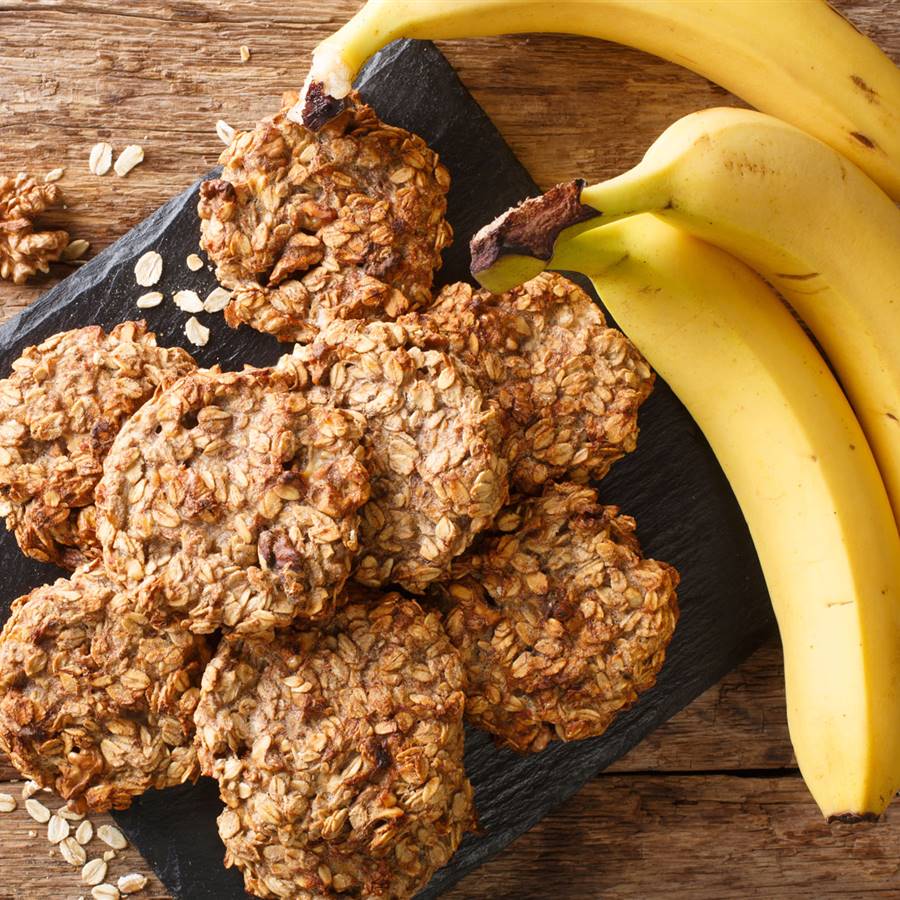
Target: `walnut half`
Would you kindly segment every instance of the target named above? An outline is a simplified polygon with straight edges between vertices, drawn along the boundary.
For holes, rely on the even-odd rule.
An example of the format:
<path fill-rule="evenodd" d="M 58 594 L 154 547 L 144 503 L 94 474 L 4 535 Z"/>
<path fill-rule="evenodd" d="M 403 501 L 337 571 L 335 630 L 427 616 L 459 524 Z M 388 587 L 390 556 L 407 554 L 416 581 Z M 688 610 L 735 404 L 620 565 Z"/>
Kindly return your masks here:
<path fill-rule="evenodd" d="M 69 242 L 67 231 L 35 231 L 33 220 L 45 210 L 58 204 L 61 198 L 58 186 L 53 183 L 40 183 L 25 173 L 20 173 L 14 178 L 0 176 L 0 278 L 11 280 L 16 284 L 22 284 L 32 275 L 39 271 L 47 273 L 50 263 L 59 259 L 62 252 Z"/>

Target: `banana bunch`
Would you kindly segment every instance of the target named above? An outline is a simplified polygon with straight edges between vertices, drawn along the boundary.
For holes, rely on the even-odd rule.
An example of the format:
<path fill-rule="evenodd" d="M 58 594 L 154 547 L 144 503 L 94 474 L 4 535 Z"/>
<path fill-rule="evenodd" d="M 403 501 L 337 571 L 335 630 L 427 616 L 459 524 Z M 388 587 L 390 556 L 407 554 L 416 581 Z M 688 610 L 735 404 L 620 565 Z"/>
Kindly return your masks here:
<path fill-rule="evenodd" d="M 900 785 L 900 542 L 896 516 L 900 520 L 900 209 L 856 167 L 813 137 L 760 112 L 717 108 L 687 116 L 668 128 L 632 171 L 600 184 L 569 183 L 521 204 L 481 230 L 472 243 L 473 274 L 490 290 L 507 290 L 547 268 L 581 271 L 591 277 L 610 312 L 688 407 L 721 462 L 747 520 L 763 567 L 782 638 L 790 732 L 801 773 L 828 819 L 855 820 L 879 815 Z M 774 293 L 736 257 L 746 260 L 786 296 L 823 345 L 849 395 L 853 410 L 818 352 Z"/>
<path fill-rule="evenodd" d="M 351 20 L 317 47 L 303 96 L 290 117 L 316 128 L 341 107 L 332 101 L 350 93 L 352 79 L 370 56 L 398 37 L 445 39 L 532 32 L 572 33 L 599 38 L 638 48 L 686 67 L 723 86 L 757 108 L 790 122 L 826 142 L 854 162 L 895 199 L 900 199 L 900 72 L 879 48 L 821 0 L 709 0 L 703 3 L 692 0 L 369 0 Z M 309 87 L 314 86 L 318 102 L 308 102 Z"/>
<path fill-rule="evenodd" d="M 667 129 L 634 169 L 604 183 L 571 182 L 525 202 L 482 229 L 472 242 L 472 272 L 490 290 L 505 291 L 547 268 L 580 271 L 590 277 L 611 313 L 692 413 L 718 457 L 747 519 L 763 568 L 782 637 L 790 733 L 801 772 L 825 817 L 847 821 L 878 817 L 900 786 L 900 212 L 890 198 L 900 199 L 900 70 L 822 0 L 708 0 L 369 0 L 356 17 L 317 48 L 304 98 L 291 115 L 315 125 L 334 112 L 362 63 L 379 48 L 399 37 L 447 38 L 538 31 L 579 33 L 629 44 L 694 69 L 774 116 L 742 109 L 712 109 L 686 116 Z M 809 338 L 761 275 L 786 298 L 827 353 L 841 386 Z"/>
<path fill-rule="evenodd" d="M 849 821 L 880 814 L 900 784 L 900 540 L 881 479 L 860 427 L 835 379 L 804 332 L 768 285 L 739 260 L 651 215 L 637 215 L 558 242 L 549 266 L 590 276 L 610 313 L 681 399 L 709 441 L 741 505 L 762 564 L 784 647 L 789 726 L 798 762 L 806 782 L 825 816 Z M 512 277 L 489 285 L 507 289 L 520 279 Z"/>

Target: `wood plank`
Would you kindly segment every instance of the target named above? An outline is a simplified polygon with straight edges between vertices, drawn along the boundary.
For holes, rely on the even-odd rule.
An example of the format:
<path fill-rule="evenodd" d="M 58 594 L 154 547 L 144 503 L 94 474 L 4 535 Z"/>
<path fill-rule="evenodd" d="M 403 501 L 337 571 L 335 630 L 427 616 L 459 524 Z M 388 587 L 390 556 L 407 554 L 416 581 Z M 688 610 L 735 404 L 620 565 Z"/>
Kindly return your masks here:
<path fill-rule="evenodd" d="M 81 882 L 80 869 L 70 866 L 47 840 L 47 826 L 38 824 L 25 811 L 21 796 L 22 783 L 0 780 L 0 791 L 14 795 L 19 807 L 11 813 L 0 814 L 0 900 L 43 900 L 49 898 L 72 900 L 84 896 L 90 897 L 90 888 Z M 149 880 L 146 889 L 136 896 L 144 900 L 165 900 L 169 895 L 137 850 L 130 846 L 116 853 L 116 859 L 108 861 L 107 882 L 114 884 L 120 876 L 132 873 L 144 874 Z M 94 826 L 94 838 L 85 846 L 89 859 L 100 856 L 110 848 L 97 838 L 96 829 L 102 824 L 115 824 L 109 815 L 93 815 L 88 817 Z M 59 800 L 41 791 L 35 798 L 54 810 L 61 805 Z"/>
<path fill-rule="evenodd" d="M 303 81 L 304 61 L 314 45 L 358 6 L 355 0 L 296 0 L 288 6 L 275 0 L 180 0 L 160 6 L 147 0 L 132 0 L 122 8 L 96 2 L 49 1 L 36 7 L 28 0 L 0 1 L 0 84 L 1 170 L 45 172 L 62 164 L 67 170 L 62 183 L 69 208 L 47 219 L 90 241 L 94 254 L 214 164 L 221 148 L 213 128 L 218 117 L 244 128 L 275 108 L 279 94 Z M 735 102 L 727 92 L 686 70 L 635 50 L 585 38 L 537 35 L 440 44 L 541 186 L 586 173 L 596 178 L 612 175 L 635 162 L 652 139 L 676 117 L 701 107 Z M 900 59 L 900 34 L 890 0 L 844 0 L 836 5 L 896 59 Z M 106 139 L 118 149 L 135 142 L 144 145 L 147 160 L 124 179 L 90 176 L 86 167 L 91 145 Z M 21 287 L 0 284 L 0 308 L 7 317 L 31 301 L 69 270 L 59 265 L 50 276 Z M 241 65 L 237 49 L 244 42 L 253 50 L 250 62 Z"/>
<path fill-rule="evenodd" d="M 591 782 L 561 810 L 549 816 L 500 855 L 470 875 L 445 897 L 449 900 L 545 900 L 549 896 L 571 898 L 698 900 L 757 897 L 773 900 L 798 898 L 900 896 L 900 805 L 892 806 L 884 822 L 851 826 L 825 824 L 798 776 L 767 778 L 645 775 L 604 775 Z"/>

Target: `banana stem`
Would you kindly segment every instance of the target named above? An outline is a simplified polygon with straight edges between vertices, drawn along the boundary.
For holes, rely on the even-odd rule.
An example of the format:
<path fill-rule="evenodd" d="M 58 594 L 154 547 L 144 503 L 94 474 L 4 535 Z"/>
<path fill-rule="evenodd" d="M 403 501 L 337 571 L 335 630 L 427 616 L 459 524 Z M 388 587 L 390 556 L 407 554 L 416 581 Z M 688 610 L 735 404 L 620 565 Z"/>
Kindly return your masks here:
<path fill-rule="evenodd" d="M 560 184 L 538 197 L 529 199 L 509 210 L 479 231 L 471 241 L 471 273 L 487 288 L 496 292 L 506 291 L 531 278 L 547 267 L 568 268 L 556 260 L 555 253 L 566 254 L 566 243 L 584 232 L 637 214 L 665 209 L 671 204 L 665 181 L 658 170 L 644 172 L 640 165 L 616 178 L 586 188 L 581 180 Z"/>
<path fill-rule="evenodd" d="M 640 163 L 632 169 L 609 180 L 584 187 L 580 195 L 580 203 L 593 209 L 602 221 L 593 221 L 592 226 L 609 223 L 637 214 L 661 211 L 671 207 L 673 202 L 667 183 L 666 168 Z"/>

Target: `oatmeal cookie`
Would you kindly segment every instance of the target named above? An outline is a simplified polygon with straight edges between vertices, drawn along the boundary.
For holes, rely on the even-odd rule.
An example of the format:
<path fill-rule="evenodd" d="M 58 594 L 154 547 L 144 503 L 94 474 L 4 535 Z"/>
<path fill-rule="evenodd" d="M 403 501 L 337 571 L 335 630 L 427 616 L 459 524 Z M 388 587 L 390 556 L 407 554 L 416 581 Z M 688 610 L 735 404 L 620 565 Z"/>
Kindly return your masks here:
<path fill-rule="evenodd" d="M 258 896 L 307 900 L 341 897 L 384 897 L 393 900 L 412 896 L 452 856 L 464 832 L 474 824 L 472 793 L 463 768 L 463 676 L 457 653 L 449 643 L 436 613 L 425 613 L 417 603 L 391 593 L 376 603 L 351 604 L 318 630 L 281 632 L 272 643 L 227 636 L 205 674 L 196 718 L 198 750 L 204 774 L 217 778 L 226 808 L 217 821 L 226 849 L 226 864 L 243 870 L 247 890 Z"/>
<path fill-rule="evenodd" d="M 461 655 L 468 680 L 466 714 L 471 722 L 495 735 L 499 743 L 521 752 L 541 751 L 551 739 L 573 740 L 602 734 L 617 715 L 654 683 L 677 620 L 677 572 L 669 565 L 641 557 L 633 519 L 618 515 L 617 508 L 600 506 L 594 490 L 573 484 L 549 485 L 542 496 L 526 500 L 501 512 L 496 526 L 502 533 L 483 536 L 477 550 L 459 559 L 455 567 L 456 581 L 433 588 L 446 615 L 446 630 Z"/>
<path fill-rule="evenodd" d="M 201 245 L 217 266 L 217 279 L 234 293 L 224 315 L 232 328 L 244 323 L 284 340 L 311 340 L 320 325 L 334 318 L 393 318 L 429 300 L 433 273 L 441 264 L 440 251 L 450 243 L 452 232 L 444 217 L 449 175 L 420 137 L 383 123 L 354 94 L 345 110 L 317 134 L 285 118 L 292 103 L 248 132 L 239 133 L 222 155 L 223 177 L 203 183 L 200 197 Z"/>
<path fill-rule="evenodd" d="M 313 619 L 330 616 L 349 571 L 357 540 L 357 510 L 368 498 L 368 477 L 359 440 L 364 423 L 361 416 L 308 402 L 304 388 L 305 371 L 300 366 L 289 372 L 252 368 L 241 372 L 198 371 L 148 402 L 121 430 L 106 461 L 105 474 L 97 490 L 98 530 L 108 570 L 126 583 L 138 583 L 148 575 L 162 576 L 168 608 L 181 614 L 198 634 L 224 627 L 252 631 L 284 626 L 297 616 Z"/>
<path fill-rule="evenodd" d="M 195 779 L 199 773 L 193 742 L 193 716 L 199 695 L 200 676 L 210 656 L 205 641 L 171 622 L 161 627 L 149 623 L 106 576 L 97 560 L 67 578 L 41 587 L 13 602 L 12 613 L 0 635 L 0 744 L 21 774 L 51 788 L 80 812 L 128 807 L 133 797 L 151 788 L 164 788 Z M 149 583 L 139 590 L 153 591 Z"/>
<path fill-rule="evenodd" d="M 477 372 L 484 395 L 498 403 L 506 417 L 509 434 L 505 450 L 510 463 L 510 480 L 514 489 L 526 493 L 539 493 L 544 483 L 562 478 L 579 482 L 603 477 L 613 462 L 636 447 L 638 409 L 652 390 L 654 377 L 649 365 L 620 331 L 607 327 L 602 312 L 577 285 L 554 273 L 545 273 L 508 293 L 497 296 L 462 283 L 445 287 L 423 315 L 402 319 L 430 325 Z"/>
<path fill-rule="evenodd" d="M 506 465 L 500 455 L 501 428 L 498 411 L 486 405 L 470 371 L 446 352 L 419 349 L 415 332 L 395 323 L 336 321 L 325 329 L 314 344 L 299 346 L 279 364 L 287 369 L 298 363 L 308 369 L 319 390 L 313 397 L 365 416 L 367 425 L 363 440 L 368 450 L 372 488 L 370 501 L 361 510 L 360 552 L 353 577 L 373 588 L 394 582 L 413 592 L 422 592 L 427 584 L 448 574 L 451 561 L 468 546 L 477 532 L 488 526 L 507 498 Z"/>
<path fill-rule="evenodd" d="M 105 456 L 122 423 L 161 386 L 165 386 L 197 367 L 184 349 L 157 347 L 155 335 L 141 321 L 121 323 L 107 335 L 99 325 L 56 334 L 38 346 L 29 347 L 13 364 L 11 376 L 0 382 L 0 510 L 24 554 L 71 569 L 101 554 L 95 533 L 94 494 Z"/>

